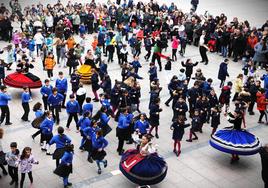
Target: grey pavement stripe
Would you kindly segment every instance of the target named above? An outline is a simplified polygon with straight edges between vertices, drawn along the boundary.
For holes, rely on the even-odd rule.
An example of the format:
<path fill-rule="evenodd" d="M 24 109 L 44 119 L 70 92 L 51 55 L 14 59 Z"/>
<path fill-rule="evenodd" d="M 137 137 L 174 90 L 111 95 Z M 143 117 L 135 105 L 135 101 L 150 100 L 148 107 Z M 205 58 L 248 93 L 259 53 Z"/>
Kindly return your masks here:
<path fill-rule="evenodd" d="M 114 176 L 113 175 L 111 172 L 109 172 L 98 176 L 87 179 L 83 181 L 77 183 L 72 186 L 75 188 L 82 188 L 87 186 L 96 182 L 102 181 L 110 178 Z M 188 147 L 184 149 L 183 148 L 183 153 L 180 155 L 183 155 L 187 153 L 191 152 L 195 150 L 209 146 L 208 141 L 203 142 L 199 143 L 198 143 L 194 145 Z M 249 131 L 255 131 L 265 127 L 265 126 L 258 125 L 247 129 Z M 174 156 L 174 153 L 172 152 L 168 152 L 163 155 L 162 156 L 166 159 L 167 159 Z M 119 169 L 114 169 L 117 170 Z"/>

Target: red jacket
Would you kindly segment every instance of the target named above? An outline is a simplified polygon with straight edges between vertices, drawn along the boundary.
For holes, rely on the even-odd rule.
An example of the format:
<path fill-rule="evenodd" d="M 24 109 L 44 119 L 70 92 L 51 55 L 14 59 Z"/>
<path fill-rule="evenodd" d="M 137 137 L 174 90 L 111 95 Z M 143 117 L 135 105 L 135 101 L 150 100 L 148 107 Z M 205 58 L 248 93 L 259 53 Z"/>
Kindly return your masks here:
<path fill-rule="evenodd" d="M 260 111 L 265 111 L 266 110 L 266 106 L 268 103 L 267 101 L 266 103 L 266 99 L 265 94 L 263 94 L 259 92 L 256 94 L 257 98 L 257 102 L 256 100 L 257 104 L 257 109 Z"/>

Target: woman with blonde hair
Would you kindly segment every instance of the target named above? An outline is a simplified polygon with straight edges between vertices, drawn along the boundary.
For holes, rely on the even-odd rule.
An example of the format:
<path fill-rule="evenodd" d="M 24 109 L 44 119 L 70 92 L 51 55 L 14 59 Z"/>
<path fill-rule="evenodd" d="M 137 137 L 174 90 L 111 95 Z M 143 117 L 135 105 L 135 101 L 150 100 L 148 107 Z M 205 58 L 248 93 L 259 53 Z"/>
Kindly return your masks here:
<path fill-rule="evenodd" d="M 238 74 L 238 75 L 234 83 L 235 94 L 232 100 L 233 101 L 235 101 L 239 95 L 239 94 L 242 90 L 243 86 L 243 74 Z"/>

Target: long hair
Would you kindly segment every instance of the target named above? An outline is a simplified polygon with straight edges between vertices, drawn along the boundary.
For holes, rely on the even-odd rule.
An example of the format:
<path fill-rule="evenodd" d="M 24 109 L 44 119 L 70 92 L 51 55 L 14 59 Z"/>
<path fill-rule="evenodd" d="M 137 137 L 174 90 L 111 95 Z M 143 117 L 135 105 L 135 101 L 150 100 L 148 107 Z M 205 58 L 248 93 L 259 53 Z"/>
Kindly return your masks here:
<path fill-rule="evenodd" d="M 20 159 L 22 160 L 26 158 L 26 152 L 29 151 L 31 152 L 32 149 L 29 147 L 25 147 L 22 152 Z"/>
<path fill-rule="evenodd" d="M 37 102 L 33 107 L 33 111 L 35 112 L 41 109 L 42 104 L 39 102 Z"/>

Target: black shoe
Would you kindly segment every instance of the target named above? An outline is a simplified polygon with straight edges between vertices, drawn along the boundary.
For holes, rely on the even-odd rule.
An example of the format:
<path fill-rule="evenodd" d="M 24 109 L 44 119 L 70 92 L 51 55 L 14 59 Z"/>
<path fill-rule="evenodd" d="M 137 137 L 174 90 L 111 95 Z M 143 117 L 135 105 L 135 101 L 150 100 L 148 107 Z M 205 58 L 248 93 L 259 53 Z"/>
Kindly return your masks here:
<path fill-rule="evenodd" d="M 159 135 L 157 134 L 155 134 L 155 136 L 158 140 L 159 139 Z"/>
<path fill-rule="evenodd" d="M 19 187 L 18 186 L 18 182 L 16 180 L 15 184 L 15 188 Z"/>
<path fill-rule="evenodd" d="M 169 104 L 167 103 L 164 104 L 169 107 Z"/>
<path fill-rule="evenodd" d="M 192 139 L 188 139 L 185 141 L 189 142 L 192 142 Z"/>
<path fill-rule="evenodd" d="M 67 186 L 72 186 L 72 184 L 73 183 L 69 182 L 68 181 Z"/>
<path fill-rule="evenodd" d="M 101 169 L 98 169 L 98 174 L 101 174 Z"/>
<path fill-rule="evenodd" d="M 60 107 L 66 109 L 66 106 L 65 106 Z"/>
<path fill-rule="evenodd" d="M 13 185 L 15 182 L 13 179 L 9 184 L 9 185 Z"/>
<path fill-rule="evenodd" d="M 173 154 L 174 152 L 177 157 L 177 152 L 174 148 L 173 152 Z"/>
<path fill-rule="evenodd" d="M 208 63 L 209 62 L 205 62 L 204 65 L 207 65 Z"/>
<path fill-rule="evenodd" d="M 104 162 L 104 168 L 106 168 L 108 164 L 108 161 L 106 159 Z"/>
<path fill-rule="evenodd" d="M 50 156 L 54 155 L 50 153 L 46 153 L 46 155 Z"/>
<path fill-rule="evenodd" d="M 196 137 L 191 140 L 198 140 L 198 137 Z"/>
<path fill-rule="evenodd" d="M 93 163 L 93 159 L 90 157 L 87 159 L 89 163 Z"/>
<path fill-rule="evenodd" d="M 47 149 L 41 148 L 42 151 L 47 151 Z"/>
<path fill-rule="evenodd" d="M 12 125 L 12 123 L 10 122 L 6 123 L 4 124 L 6 125 Z"/>

